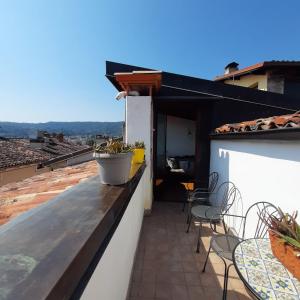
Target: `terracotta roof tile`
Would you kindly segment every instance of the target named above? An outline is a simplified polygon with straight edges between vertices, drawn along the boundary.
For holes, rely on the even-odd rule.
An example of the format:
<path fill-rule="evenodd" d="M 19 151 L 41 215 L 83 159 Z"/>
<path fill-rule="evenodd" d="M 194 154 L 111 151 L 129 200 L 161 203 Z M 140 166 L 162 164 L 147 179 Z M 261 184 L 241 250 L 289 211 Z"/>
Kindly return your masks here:
<path fill-rule="evenodd" d="M 28 178 L 22 181 L 5 185 L 0 188 L 0 224 L 4 224 L 13 218 L 28 210 L 48 201 L 69 188 L 92 176 L 94 176 L 98 173 L 98 169 L 96 161 L 92 161 L 80 164 L 55 170 L 56 171 L 48 172 Z"/>
<path fill-rule="evenodd" d="M 30 141 L 26 139 L 14 139 L 0 140 L 0 169 L 15 167 L 25 165 L 37 163 L 43 163 L 51 159 L 86 149 L 90 149 L 90 147 L 85 145 L 79 145 L 65 141 L 60 143 L 56 138 L 51 138 L 48 143 L 43 143 L 40 149 L 35 149 L 30 147 Z"/>
<path fill-rule="evenodd" d="M 238 123 L 230 124 L 226 124 L 215 129 L 215 133 L 219 134 L 223 134 L 235 132 L 255 131 L 264 130 L 277 129 L 291 127 L 296 128 L 300 128 L 300 111 L 296 112 L 297 113 L 278 116 L 275 116 L 267 118 L 262 118 L 250 121 L 246 121 Z"/>

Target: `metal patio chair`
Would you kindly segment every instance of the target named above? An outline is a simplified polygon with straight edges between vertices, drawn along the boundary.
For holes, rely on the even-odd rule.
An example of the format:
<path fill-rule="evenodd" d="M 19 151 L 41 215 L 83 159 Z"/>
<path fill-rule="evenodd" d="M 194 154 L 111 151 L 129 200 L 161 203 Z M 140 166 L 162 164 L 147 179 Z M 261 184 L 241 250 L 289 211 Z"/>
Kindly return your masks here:
<path fill-rule="evenodd" d="M 191 212 L 191 208 L 193 203 L 203 204 L 204 201 L 208 202 L 209 195 L 213 193 L 217 185 L 219 177 L 219 174 L 216 172 L 211 172 L 209 176 L 209 184 L 207 188 L 203 187 L 196 188 L 196 189 L 192 191 L 188 191 L 187 195 L 187 199 L 184 203 L 183 210 L 184 211 L 185 206 L 186 202 L 188 203 L 187 218 L 187 224 L 189 223 Z"/>
<path fill-rule="evenodd" d="M 216 224 L 221 221 L 220 216 L 224 213 L 228 212 L 228 211 L 233 204 L 235 200 L 236 192 L 236 187 L 232 182 L 228 181 L 222 183 L 217 189 L 216 193 L 210 193 L 209 198 L 205 198 L 201 199 L 197 198 L 197 203 L 201 200 L 203 204 L 192 206 L 191 210 L 190 219 L 188 225 L 187 232 L 188 234 L 193 218 L 200 222 L 199 227 L 197 245 L 196 253 L 199 253 L 202 225 L 203 222 L 210 222 L 214 224 L 216 230 Z"/>
<path fill-rule="evenodd" d="M 218 216 L 222 221 L 223 226 L 225 234 L 217 234 L 211 237 L 210 245 L 204 265 L 202 272 L 205 272 L 205 270 L 210 253 L 213 252 L 219 256 L 223 262 L 225 267 L 224 275 L 223 298 L 225 300 L 227 297 L 227 291 L 229 271 L 231 266 L 233 266 L 233 252 L 235 248 L 241 241 L 245 239 L 247 222 L 249 218 L 253 221 L 254 217 L 258 218 L 257 219 L 256 227 L 251 226 L 252 234 L 248 235 L 247 234 L 247 238 L 251 237 L 254 238 L 264 238 L 268 232 L 268 228 L 262 220 L 264 216 L 274 215 L 278 214 L 278 209 L 272 204 L 268 202 L 257 202 L 250 206 L 246 211 L 245 215 L 237 215 L 225 213 L 221 214 Z M 233 219 L 239 218 L 241 221 L 240 225 L 241 225 L 238 229 L 232 228 L 225 224 L 224 217 L 235 218 Z M 227 265 L 226 260 L 231 262 Z M 212 224 L 211 223 L 211 227 L 214 231 Z"/>

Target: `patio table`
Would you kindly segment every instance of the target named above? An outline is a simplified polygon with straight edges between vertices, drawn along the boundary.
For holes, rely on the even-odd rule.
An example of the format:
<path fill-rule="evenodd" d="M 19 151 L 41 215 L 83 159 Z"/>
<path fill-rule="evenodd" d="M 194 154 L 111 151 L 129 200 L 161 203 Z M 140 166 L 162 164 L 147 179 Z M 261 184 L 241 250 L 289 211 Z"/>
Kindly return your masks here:
<path fill-rule="evenodd" d="M 233 254 L 233 262 L 239 276 L 244 283 L 257 299 L 266 299 L 289 300 L 300 299 L 300 282 L 295 278 L 291 274 L 273 255 L 270 244 L 269 239 L 256 239 L 248 239 L 240 242 L 236 247 Z"/>

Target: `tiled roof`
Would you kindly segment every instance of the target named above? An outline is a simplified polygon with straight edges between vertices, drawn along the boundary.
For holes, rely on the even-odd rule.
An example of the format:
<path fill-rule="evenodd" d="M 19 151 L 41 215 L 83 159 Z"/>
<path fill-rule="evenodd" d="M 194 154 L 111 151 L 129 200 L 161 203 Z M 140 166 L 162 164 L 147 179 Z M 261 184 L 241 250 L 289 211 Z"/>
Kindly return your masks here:
<path fill-rule="evenodd" d="M 69 188 L 97 174 L 98 170 L 96 161 L 92 161 L 80 164 L 73 166 L 58 169 L 54 171 L 48 172 L 38 175 L 32 177 L 19 182 L 6 184 L 0 188 L 0 224 L 3 224 L 20 214 L 45 202 L 53 198 Z"/>
<path fill-rule="evenodd" d="M 235 132 L 246 132 L 251 131 L 268 130 L 272 129 L 291 128 L 300 128 L 300 110 L 297 113 L 291 114 L 258 119 L 250 121 L 246 121 L 238 123 L 226 124 L 215 129 L 215 133 L 220 134 L 230 133 Z"/>
<path fill-rule="evenodd" d="M 30 148 L 28 143 L 23 140 L 0 140 L 0 169 L 18 166 L 23 165 L 31 164 L 45 161 L 51 158 L 51 156 L 45 152 L 37 151 Z"/>
<path fill-rule="evenodd" d="M 220 81 L 228 79 L 234 76 L 235 77 L 252 72 L 257 70 L 275 67 L 300 67 L 300 61 L 288 60 L 273 60 L 271 61 L 265 61 L 246 67 L 245 68 L 234 71 L 227 74 L 220 75 L 215 77 L 214 81 Z"/>
<path fill-rule="evenodd" d="M 0 169 L 2 169 L 24 165 L 36 163 L 42 163 L 54 158 L 69 154 L 86 149 L 88 149 L 91 147 L 84 145 L 78 145 L 73 143 L 67 142 L 59 142 L 57 139 L 53 138 L 46 143 L 42 143 L 41 148 L 39 149 L 35 149 L 30 147 L 30 141 L 25 139 L 18 139 L 0 140 Z"/>

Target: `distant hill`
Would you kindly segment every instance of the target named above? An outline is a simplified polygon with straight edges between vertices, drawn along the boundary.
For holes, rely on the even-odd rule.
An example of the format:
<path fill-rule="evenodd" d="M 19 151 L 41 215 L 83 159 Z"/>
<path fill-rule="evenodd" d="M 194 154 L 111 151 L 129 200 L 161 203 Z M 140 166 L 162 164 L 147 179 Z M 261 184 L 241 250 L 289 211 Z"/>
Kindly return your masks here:
<path fill-rule="evenodd" d="M 0 137 L 21 137 L 28 138 L 35 137 L 38 130 L 43 130 L 47 131 L 51 133 L 53 132 L 57 133 L 62 132 L 65 136 L 84 135 L 88 135 L 103 134 L 111 136 L 122 136 L 122 126 L 123 122 L 58 122 L 36 123 L 27 123 L 5 122 L 0 122 Z"/>

